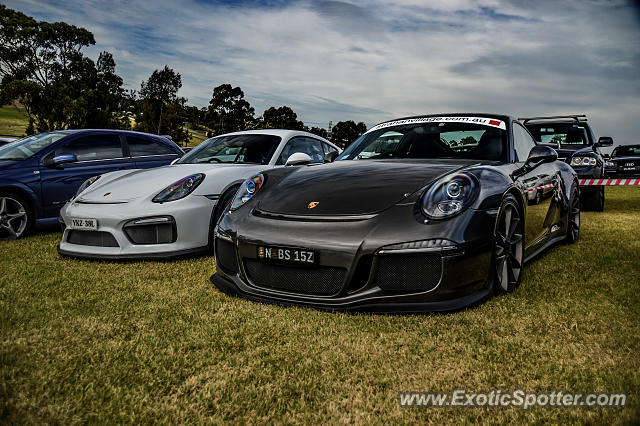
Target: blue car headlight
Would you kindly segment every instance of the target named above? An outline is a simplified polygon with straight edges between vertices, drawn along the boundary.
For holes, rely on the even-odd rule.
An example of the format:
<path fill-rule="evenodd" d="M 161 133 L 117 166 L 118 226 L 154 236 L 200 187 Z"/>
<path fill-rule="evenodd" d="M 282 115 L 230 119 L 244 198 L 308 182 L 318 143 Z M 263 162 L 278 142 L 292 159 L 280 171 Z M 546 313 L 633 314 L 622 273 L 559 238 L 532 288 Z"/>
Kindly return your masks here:
<path fill-rule="evenodd" d="M 185 197 L 195 190 L 204 179 L 206 174 L 200 173 L 194 174 L 181 179 L 165 188 L 152 199 L 153 202 L 160 203 L 178 200 Z"/>
<path fill-rule="evenodd" d="M 254 176 L 243 183 L 238 190 L 236 194 L 233 202 L 229 210 L 234 211 L 239 208 L 252 198 L 260 189 L 264 183 L 264 178 L 263 174 L 259 174 Z"/>
<path fill-rule="evenodd" d="M 462 172 L 450 175 L 440 179 L 432 185 L 422 198 L 421 205 L 423 213 L 428 217 L 432 219 L 441 219 L 453 216 L 463 211 L 474 202 L 477 197 L 479 190 L 479 185 L 476 178 L 470 174 Z"/>
<path fill-rule="evenodd" d="M 100 177 L 101 176 L 93 176 L 85 181 L 79 188 L 75 194 L 72 199 L 75 199 L 79 195 L 91 185 L 97 181 Z"/>

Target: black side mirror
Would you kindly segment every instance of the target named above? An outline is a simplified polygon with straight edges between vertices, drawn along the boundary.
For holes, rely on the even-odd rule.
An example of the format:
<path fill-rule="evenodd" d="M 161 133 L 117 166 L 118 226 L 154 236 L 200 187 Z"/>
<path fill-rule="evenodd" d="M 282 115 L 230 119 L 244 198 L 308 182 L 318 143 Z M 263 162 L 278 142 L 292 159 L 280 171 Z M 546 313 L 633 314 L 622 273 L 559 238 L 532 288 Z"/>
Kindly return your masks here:
<path fill-rule="evenodd" d="M 334 161 L 337 157 L 340 154 L 336 151 L 331 151 L 324 156 L 324 162 L 326 163 L 330 163 Z"/>
<path fill-rule="evenodd" d="M 545 163 L 556 161 L 558 157 L 558 154 L 556 150 L 548 146 L 539 144 L 532 148 L 525 163 L 527 165 L 535 167 L 540 164 Z"/>
<path fill-rule="evenodd" d="M 43 161 L 43 164 L 48 167 L 56 167 L 64 164 L 76 162 L 78 161 L 77 156 L 73 154 L 62 153 L 54 156 L 52 158 L 48 158 Z"/>
<path fill-rule="evenodd" d="M 602 136 L 604 137 L 600 137 L 594 146 L 594 148 L 603 147 L 608 147 L 613 145 L 613 139 L 610 137 Z"/>

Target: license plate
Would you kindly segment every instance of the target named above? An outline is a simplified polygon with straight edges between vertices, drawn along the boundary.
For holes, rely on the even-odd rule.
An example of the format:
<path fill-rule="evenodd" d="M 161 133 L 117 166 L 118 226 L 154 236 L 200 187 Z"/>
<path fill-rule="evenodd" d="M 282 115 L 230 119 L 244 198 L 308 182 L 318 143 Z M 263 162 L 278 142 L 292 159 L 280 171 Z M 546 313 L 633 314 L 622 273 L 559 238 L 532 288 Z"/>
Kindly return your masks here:
<path fill-rule="evenodd" d="M 634 167 L 624 167 L 623 170 L 627 171 L 631 171 L 637 169 Z"/>
<path fill-rule="evenodd" d="M 97 219 L 79 218 L 70 218 L 69 223 L 69 228 L 73 229 L 92 230 L 97 230 Z"/>
<path fill-rule="evenodd" d="M 259 260 L 271 261 L 275 262 L 310 266 L 317 264 L 317 256 L 315 251 L 299 248 L 274 247 L 272 246 L 257 246 L 257 256 Z"/>

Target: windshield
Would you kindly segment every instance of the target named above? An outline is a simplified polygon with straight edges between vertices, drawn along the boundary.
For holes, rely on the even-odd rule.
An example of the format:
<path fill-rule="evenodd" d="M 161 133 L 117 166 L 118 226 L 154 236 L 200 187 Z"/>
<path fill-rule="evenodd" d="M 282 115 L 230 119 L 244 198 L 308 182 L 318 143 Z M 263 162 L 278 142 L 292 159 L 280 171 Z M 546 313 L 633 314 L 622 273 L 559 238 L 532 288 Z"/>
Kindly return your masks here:
<path fill-rule="evenodd" d="M 336 160 L 353 160 L 391 158 L 442 159 L 446 158 L 459 159 L 476 159 L 481 160 L 504 161 L 507 153 L 506 145 L 507 141 L 506 125 L 503 121 L 498 120 L 479 118 L 493 124 L 466 123 L 445 121 L 431 121 L 429 116 L 421 120 L 430 120 L 424 123 L 394 125 L 376 130 L 378 126 L 386 126 L 388 122 L 375 127 L 352 144 L 339 156 Z M 407 120 L 401 120 L 397 123 L 402 123 Z"/>
<path fill-rule="evenodd" d="M 585 146 L 589 146 L 593 143 L 590 139 L 589 133 L 585 125 L 581 124 L 563 123 L 554 123 L 552 124 L 527 124 L 526 126 L 535 138 L 539 141 L 545 143 L 559 143 L 560 147 L 573 148 Z"/>
<path fill-rule="evenodd" d="M 281 139 L 280 137 L 271 135 L 249 134 L 239 134 L 212 138 L 205 141 L 182 157 L 176 164 L 222 163 L 229 163 L 268 164 Z"/>
<path fill-rule="evenodd" d="M 614 149 L 611 156 L 614 157 L 636 156 L 640 156 L 640 145 L 636 145 L 632 146 L 619 146 Z"/>
<path fill-rule="evenodd" d="M 67 135 L 63 133 L 57 133 L 42 133 L 16 141 L 4 146 L 0 147 L 0 160 L 6 160 L 21 161 L 31 157 Z"/>

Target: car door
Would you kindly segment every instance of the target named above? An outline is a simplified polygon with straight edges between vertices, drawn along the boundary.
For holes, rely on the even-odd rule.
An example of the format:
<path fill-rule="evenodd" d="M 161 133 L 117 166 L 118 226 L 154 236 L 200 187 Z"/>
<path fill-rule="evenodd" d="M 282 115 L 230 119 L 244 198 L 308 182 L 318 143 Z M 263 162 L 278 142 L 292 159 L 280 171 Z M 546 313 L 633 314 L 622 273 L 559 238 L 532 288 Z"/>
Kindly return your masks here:
<path fill-rule="evenodd" d="M 46 217 L 53 217 L 58 215 L 59 210 L 67 201 L 71 199 L 85 180 L 91 177 L 113 171 L 133 168 L 133 161 L 129 158 L 125 157 L 123 151 L 123 141 L 117 133 L 95 133 L 79 136 L 63 143 L 47 154 L 42 158 L 40 171 L 43 205 L 43 209 Z M 75 154 L 79 161 L 56 166 L 44 166 L 42 162 L 60 154 Z"/>
<path fill-rule="evenodd" d="M 148 168 L 157 167 L 169 164 L 174 160 L 180 157 L 180 154 L 167 145 L 151 138 L 146 138 L 141 136 L 127 135 L 126 138 L 129 154 L 133 160 L 136 168 Z"/>
<path fill-rule="evenodd" d="M 302 137 L 300 136 L 291 138 L 284 147 L 275 165 L 284 165 L 289 157 L 293 154 L 299 152 L 304 153 L 310 156 L 312 160 L 312 163 L 324 163 L 324 153 L 321 141 L 308 137 Z"/>
<path fill-rule="evenodd" d="M 556 201 L 556 196 L 559 186 L 559 180 L 557 176 L 557 168 L 554 163 L 542 163 L 516 179 L 526 193 L 525 201 L 527 204 L 525 222 L 525 255 L 529 255 L 546 243 L 549 239 L 551 229 L 556 223 L 558 205 Z M 518 167 L 523 167 L 529 153 L 536 143 L 528 131 L 520 123 L 514 122 L 513 126 L 514 148 Z"/>

